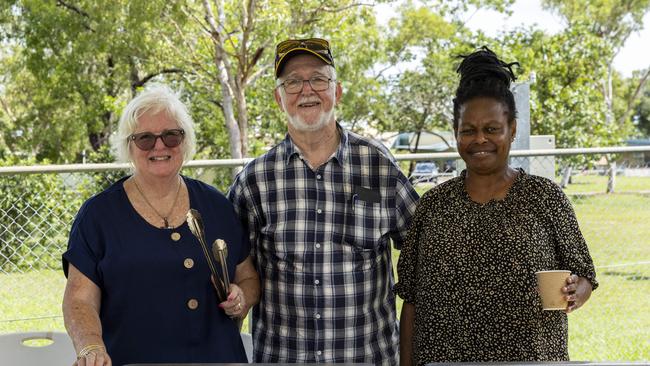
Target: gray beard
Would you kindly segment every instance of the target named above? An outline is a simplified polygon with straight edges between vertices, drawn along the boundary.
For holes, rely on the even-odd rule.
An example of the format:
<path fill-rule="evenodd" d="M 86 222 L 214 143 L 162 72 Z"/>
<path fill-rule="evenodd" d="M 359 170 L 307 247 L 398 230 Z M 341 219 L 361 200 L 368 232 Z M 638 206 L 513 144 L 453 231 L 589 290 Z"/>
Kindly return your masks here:
<path fill-rule="evenodd" d="M 316 123 L 310 124 L 306 123 L 302 117 L 298 115 L 292 116 L 287 114 L 288 121 L 291 126 L 296 130 L 302 132 L 311 132 L 320 130 L 327 126 L 330 121 L 334 119 L 335 115 L 334 110 L 334 105 L 329 111 L 321 112 Z"/>

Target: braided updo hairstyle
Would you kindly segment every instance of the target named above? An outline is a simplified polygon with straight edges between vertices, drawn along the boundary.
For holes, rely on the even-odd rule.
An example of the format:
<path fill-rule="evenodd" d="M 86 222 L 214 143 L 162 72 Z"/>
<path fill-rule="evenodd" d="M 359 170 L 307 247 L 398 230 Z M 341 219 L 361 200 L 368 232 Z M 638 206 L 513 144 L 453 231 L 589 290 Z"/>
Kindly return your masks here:
<path fill-rule="evenodd" d="M 512 70 L 512 65 L 519 65 L 519 62 L 506 63 L 498 58 L 496 54 L 484 45 L 478 50 L 468 55 L 461 55 L 462 61 L 456 70 L 460 75 L 460 80 L 453 103 L 453 124 L 454 130 L 457 130 L 460 116 L 460 108 L 463 104 L 476 97 L 487 97 L 492 98 L 502 103 L 508 110 L 508 122 L 511 123 L 516 119 L 517 114 L 513 92 L 510 91 L 510 84 L 517 79 Z"/>

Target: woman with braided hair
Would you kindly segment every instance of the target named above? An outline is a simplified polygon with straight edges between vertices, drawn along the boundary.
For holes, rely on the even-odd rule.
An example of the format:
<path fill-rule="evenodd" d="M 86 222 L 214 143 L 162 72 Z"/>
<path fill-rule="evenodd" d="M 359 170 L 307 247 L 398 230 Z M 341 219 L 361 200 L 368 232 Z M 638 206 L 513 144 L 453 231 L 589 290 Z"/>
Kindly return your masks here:
<path fill-rule="evenodd" d="M 461 78 L 454 100 L 453 126 L 459 152 L 467 167 L 459 176 L 435 187 L 421 198 L 398 262 L 398 281 L 394 290 L 404 301 L 401 316 L 401 366 L 433 362 L 546 361 L 568 360 L 567 341 L 567 315 L 584 304 L 598 285 L 592 260 L 569 200 L 554 182 L 509 166 L 509 151 L 516 134 L 516 107 L 510 85 L 515 79 L 511 63 L 502 62 L 489 48 L 484 47 L 463 58 L 457 70 Z M 566 268 L 572 272 L 562 289 L 569 304 L 564 311 L 543 311 L 536 287 L 535 271 Z"/>

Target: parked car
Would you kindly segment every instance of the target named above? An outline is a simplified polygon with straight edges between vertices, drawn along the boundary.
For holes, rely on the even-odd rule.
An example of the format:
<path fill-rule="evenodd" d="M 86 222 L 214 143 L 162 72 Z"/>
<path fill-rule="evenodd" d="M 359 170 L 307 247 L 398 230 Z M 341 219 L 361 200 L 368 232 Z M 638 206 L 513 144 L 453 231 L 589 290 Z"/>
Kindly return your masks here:
<path fill-rule="evenodd" d="M 439 172 L 438 166 L 435 162 L 427 161 L 417 162 L 413 171 L 409 178 L 413 184 L 422 183 L 437 183 Z"/>

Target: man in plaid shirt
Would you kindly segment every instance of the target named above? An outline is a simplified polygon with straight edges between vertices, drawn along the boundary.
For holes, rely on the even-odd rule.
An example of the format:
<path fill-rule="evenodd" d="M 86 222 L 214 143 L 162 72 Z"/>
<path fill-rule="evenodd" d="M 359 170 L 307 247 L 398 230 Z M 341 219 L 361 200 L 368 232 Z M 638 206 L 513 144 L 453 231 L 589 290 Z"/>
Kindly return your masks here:
<path fill-rule="evenodd" d="M 390 239 L 398 247 L 404 239 L 418 196 L 388 150 L 381 144 L 345 130 L 336 122 L 334 109 L 342 94 L 341 84 L 337 82 L 331 50 L 326 39 L 285 40 L 277 46 L 275 68 L 277 83 L 275 99 L 288 118 L 288 136 L 267 153 L 248 164 L 238 175 L 229 192 L 229 197 L 250 236 L 253 257 L 262 281 L 261 303 L 253 309 L 254 362 L 263 363 L 370 363 L 378 365 L 394 365 L 398 363 L 399 333 L 396 315 Z"/>

